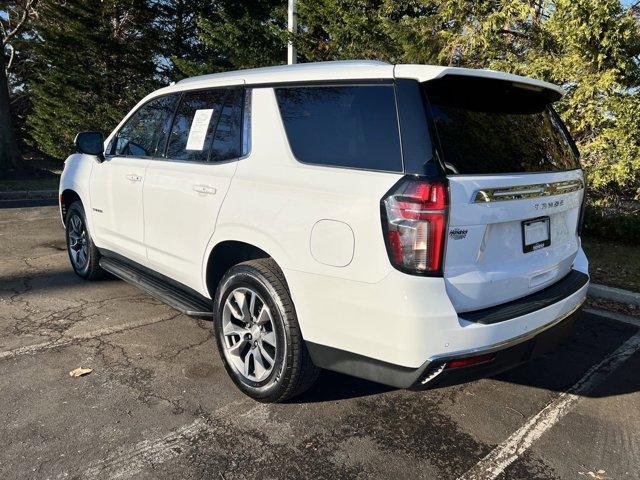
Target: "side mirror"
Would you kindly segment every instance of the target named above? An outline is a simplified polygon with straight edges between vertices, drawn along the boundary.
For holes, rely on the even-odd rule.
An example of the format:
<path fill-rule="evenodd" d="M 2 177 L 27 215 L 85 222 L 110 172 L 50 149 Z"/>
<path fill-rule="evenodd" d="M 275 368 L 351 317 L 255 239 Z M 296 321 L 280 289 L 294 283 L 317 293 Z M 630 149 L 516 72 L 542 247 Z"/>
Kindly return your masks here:
<path fill-rule="evenodd" d="M 104 160 L 103 149 L 104 151 L 104 140 L 103 136 L 100 132 L 90 131 L 82 132 L 77 135 L 75 139 L 75 143 L 76 149 L 79 153 L 83 153 L 89 155 L 97 156 L 99 161 Z"/>

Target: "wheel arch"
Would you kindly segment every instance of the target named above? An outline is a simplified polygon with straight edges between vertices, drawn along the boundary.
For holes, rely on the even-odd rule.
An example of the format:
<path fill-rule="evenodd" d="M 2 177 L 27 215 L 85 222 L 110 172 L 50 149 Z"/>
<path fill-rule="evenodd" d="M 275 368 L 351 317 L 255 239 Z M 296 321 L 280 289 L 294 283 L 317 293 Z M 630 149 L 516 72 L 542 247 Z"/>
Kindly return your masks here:
<path fill-rule="evenodd" d="M 240 240 L 225 239 L 216 244 L 211 250 L 208 256 L 204 273 L 205 288 L 213 300 L 218 285 L 223 276 L 229 268 L 239 263 L 260 258 L 272 258 L 278 263 L 272 255 L 264 249 L 252 243 Z"/>
<path fill-rule="evenodd" d="M 241 225 L 237 223 L 226 223 L 217 224 L 213 233 L 202 256 L 201 278 L 202 294 L 208 293 L 213 300 L 217 283 L 228 268 L 234 264 L 253 259 L 270 257 L 274 260 L 284 275 L 290 288 L 290 284 L 285 271 L 291 264 L 289 255 L 277 239 L 268 233 L 249 225 Z M 216 265 L 216 260 L 223 258 L 220 253 L 228 253 L 231 257 L 227 263 L 233 258 L 241 260 L 230 265 L 217 277 L 211 274 L 211 268 Z M 243 250 L 249 256 L 242 257 Z"/>
<path fill-rule="evenodd" d="M 82 199 L 78 193 L 74 189 L 70 188 L 65 188 L 60 194 L 59 200 L 61 217 L 63 226 L 66 226 L 66 217 L 68 210 L 71 205 L 77 201 L 79 201 L 84 205 Z"/>

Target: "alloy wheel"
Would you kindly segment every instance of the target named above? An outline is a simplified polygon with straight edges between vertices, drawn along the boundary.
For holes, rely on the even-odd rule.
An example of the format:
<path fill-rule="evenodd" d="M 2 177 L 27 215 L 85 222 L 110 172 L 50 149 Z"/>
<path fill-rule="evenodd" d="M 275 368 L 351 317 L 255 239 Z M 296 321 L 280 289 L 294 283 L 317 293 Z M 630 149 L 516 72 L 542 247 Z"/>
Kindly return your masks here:
<path fill-rule="evenodd" d="M 277 339 L 272 316 L 268 306 L 256 291 L 246 287 L 240 287 L 233 290 L 225 302 L 222 315 L 222 332 L 225 358 L 244 378 L 254 382 L 260 382 L 269 377 L 274 367 L 277 350 Z"/>
<path fill-rule="evenodd" d="M 69 241 L 69 252 L 73 263 L 77 270 L 81 270 L 86 266 L 88 259 L 88 241 L 86 228 L 82 219 L 79 215 L 74 214 L 70 216 L 69 223 L 69 229 L 68 233 Z"/>

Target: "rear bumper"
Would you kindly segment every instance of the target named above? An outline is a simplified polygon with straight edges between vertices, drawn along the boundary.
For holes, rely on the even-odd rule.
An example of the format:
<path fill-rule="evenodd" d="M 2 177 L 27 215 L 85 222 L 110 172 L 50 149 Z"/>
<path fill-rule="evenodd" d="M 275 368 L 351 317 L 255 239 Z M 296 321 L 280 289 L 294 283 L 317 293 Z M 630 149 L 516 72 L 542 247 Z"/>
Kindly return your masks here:
<path fill-rule="evenodd" d="M 326 281 L 318 276 L 312 277 L 313 282 L 306 285 L 305 277 L 290 276 L 303 334 L 314 362 L 321 367 L 401 388 L 420 388 L 423 380 L 448 361 L 497 352 L 490 362 L 470 367 L 462 367 L 456 372 L 439 373 L 431 383 L 459 380 L 468 375 L 474 377 L 491 374 L 510 368 L 544 351 L 556 336 L 560 341 L 566 334 L 565 325 L 572 324 L 588 293 L 588 263 L 581 248 L 572 267 L 577 271 L 558 282 L 559 286 L 485 311 L 496 321 L 488 323 L 470 312 L 457 314 L 447 296 L 443 280 L 436 278 L 418 278 L 394 272 L 379 284 L 360 284 L 333 279 Z M 314 292 L 310 297 L 304 294 L 309 291 Z"/>
<path fill-rule="evenodd" d="M 549 327 L 558 319 L 564 317 L 581 305 L 587 294 L 588 282 L 574 292 L 564 291 L 565 298 L 555 298 L 552 304 L 537 304 L 537 310 L 527 309 L 501 321 L 488 324 L 466 319 L 464 314 L 456 311 L 448 297 L 444 279 L 433 277 L 414 277 L 394 270 L 382 281 L 372 284 L 288 270 L 284 272 L 290 287 L 304 338 L 311 343 L 335 351 L 339 364 L 344 356 L 340 352 L 347 352 L 357 359 L 364 358 L 410 370 L 417 370 L 429 359 L 440 356 L 454 356 L 464 352 L 486 349 L 496 345 L 505 345 L 512 341 Z M 586 274 L 587 270 L 586 260 L 582 252 L 574 263 L 574 269 Z M 347 360 L 361 365 L 360 361 Z"/>
<path fill-rule="evenodd" d="M 479 310 L 461 313 L 460 316 L 466 320 L 486 325 L 493 324 L 519 317 L 532 313 L 552 305 L 563 300 L 579 291 L 589 283 L 589 277 L 587 274 L 574 269 L 569 272 L 565 277 L 553 284 L 539 291 L 525 297 L 492 307 Z"/>
<path fill-rule="evenodd" d="M 426 364 L 409 389 L 422 389 L 457 384 L 497 374 L 515 367 L 532 359 L 553 351 L 572 336 L 574 324 L 581 310 L 581 305 L 576 310 L 552 323 L 549 327 L 522 338 L 515 339 L 507 345 L 500 345 L 477 351 L 467 356 L 464 355 L 431 359 Z M 491 358 L 485 362 L 464 367 L 448 368 L 451 361 L 488 354 Z"/>
<path fill-rule="evenodd" d="M 315 364 L 320 367 L 399 388 L 422 389 L 461 383 L 496 374 L 515 367 L 525 362 L 554 350 L 571 336 L 574 323 L 580 312 L 583 301 L 578 306 L 543 327 L 504 342 L 452 354 L 434 355 L 417 368 L 408 368 L 311 342 L 305 342 Z M 491 354 L 491 358 L 485 362 L 465 367 L 449 368 L 450 361 Z"/>

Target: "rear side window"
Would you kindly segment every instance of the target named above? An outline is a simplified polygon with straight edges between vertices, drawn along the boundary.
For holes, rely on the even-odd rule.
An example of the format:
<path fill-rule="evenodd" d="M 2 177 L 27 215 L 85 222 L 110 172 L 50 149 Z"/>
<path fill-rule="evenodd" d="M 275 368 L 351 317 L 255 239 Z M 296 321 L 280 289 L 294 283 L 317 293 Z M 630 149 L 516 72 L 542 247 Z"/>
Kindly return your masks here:
<path fill-rule="evenodd" d="M 169 95 L 152 100 L 138 109 L 123 126 L 119 131 L 111 153 L 120 156 L 151 157 L 161 155 L 164 148 L 163 127 L 172 114 L 178 99 L 180 95 Z"/>
<path fill-rule="evenodd" d="M 402 171 L 402 161 L 394 92 L 393 85 L 360 85 L 356 86 L 332 86 L 290 87 L 274 88 L 289 143 L 296 158 L 303 163 L 387 171 Z"/>
<path fill-rule="evenodd" d="M 240 157 L 241 155 L 242 104 L 242 91 L 239 89 L 231 89 L 229 92 L 215 129 L 211 153 L 209 159 L 211 161 L 220 161 Z"/>
<path fill-rule="evenodd" d="M 511 82 L 464 77 L 445 77 L 424 84 L 424 89 L 445 165 L 449 174 L 489 174 L 560 171 L 580 168 L 575 148 L 559 118 L 551 108 L 550 103 L 556 99 L 552 93 Z"/>
<path fill-rule="evenodd" d="M 240 157 L 241 141 L 242 105 L 242 90 L 238 88 L 189 92 L 184 94 L 174 119 L 166 155 L 170 159 L 193 161 L 219 161 Z"/>

